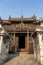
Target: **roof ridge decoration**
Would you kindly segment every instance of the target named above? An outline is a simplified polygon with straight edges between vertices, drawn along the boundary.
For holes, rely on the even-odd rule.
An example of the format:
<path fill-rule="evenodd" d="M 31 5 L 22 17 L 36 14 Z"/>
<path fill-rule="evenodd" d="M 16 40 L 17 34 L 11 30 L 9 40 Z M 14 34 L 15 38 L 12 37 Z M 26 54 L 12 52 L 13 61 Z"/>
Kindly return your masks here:
<path fill-rule="evenodd" d="M 21 16 L 21 25 L 20 23 L 21 27 L 20 25 L 21 29 L 25 28 L 23 27 L 24 25 L 23 20 L 23 16 Z"/>
<path fill-rule="evenodd" d="M 36 20 L 37 16 L 36 18 L 35 14 L 32 15 L 34 16 L 30 17 Z"/>

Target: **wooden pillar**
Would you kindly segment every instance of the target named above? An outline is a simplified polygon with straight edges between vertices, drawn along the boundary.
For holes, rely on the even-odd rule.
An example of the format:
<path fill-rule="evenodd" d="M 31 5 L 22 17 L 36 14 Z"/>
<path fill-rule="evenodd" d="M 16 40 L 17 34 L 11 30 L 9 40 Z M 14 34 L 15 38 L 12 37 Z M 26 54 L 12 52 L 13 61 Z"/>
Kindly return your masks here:
<path fill-rule="evenodd" d="M 16 54 L 17 50 L 17 45 L 18 47 L 17 42 L 17 37 L 15 36 L 15 32 L 14 35 L 14 39 L 15 51 Z"/>
<path fill-rule="evenodd" d="M 16 53 L 16 41 L 15 38 L 16 40 L 15 34 L 14 32 L 14 48 L 15 46 L 14 50 Z"/>
<path fill-rule="evenodd" d="M 15 32 L 14 35 L 14 39 L 15 49 L 15 53 L 16 51 L 16 41 Z"/>
<path fill-rule="evenodd" d="M 27 52 L 29 52 L 29 32 L 27 30 Z"/>
<path fill-rule="evenodd" d="M 15 32 L 14 34 L 14 45 L 15 43 Z"/>

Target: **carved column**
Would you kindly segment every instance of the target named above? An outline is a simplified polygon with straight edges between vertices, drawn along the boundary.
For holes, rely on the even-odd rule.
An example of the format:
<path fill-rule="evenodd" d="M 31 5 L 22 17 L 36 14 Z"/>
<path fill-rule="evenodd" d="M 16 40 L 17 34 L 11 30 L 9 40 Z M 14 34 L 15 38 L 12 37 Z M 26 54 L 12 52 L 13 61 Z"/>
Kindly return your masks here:
<path fill-rule="evenodd" d="M 15 32 L 14 35 L 14 40 L 15 48 L 15 52 L 17 52 L 17 48 L 18 44 L 17 42 L 18 40 L 16 39 L 19 39 L 15 36 Z"/>
<path fill-rule="evenodd" d="M 16 47 L 15 36 L 15 32 L 14 35 L 14 43 L 15 51 L 16 53 Z"/>
<path fill-rule="evenodd" d="M 15 43 L 15 32 L 14 34 L 14 45 Z"/>
<path fill-rule="evenodd" d="M 27 30 L 27 52 L 29 52 L 29 32 Z"/>

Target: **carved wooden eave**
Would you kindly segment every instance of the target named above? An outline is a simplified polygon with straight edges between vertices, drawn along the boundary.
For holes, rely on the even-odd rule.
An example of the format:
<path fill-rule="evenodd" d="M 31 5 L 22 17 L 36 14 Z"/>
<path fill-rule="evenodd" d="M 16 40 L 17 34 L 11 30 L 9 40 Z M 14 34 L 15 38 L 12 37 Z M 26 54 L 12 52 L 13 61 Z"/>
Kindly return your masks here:
<path fill-rule="evenodd" d="M 32 30 L 30 31 L 35 30 L 36 27 L 34 25 L 30 25 L 24 24 L 22 21 L 21 23 L 17 25 L 16 23 L 16 25 L 6 26 L 5 25 L 5 30 L 12 31 L 25 31 L 30 30 Z"/>
<path fill-rule="evenodd" d="M 16 25 L 15 30 L 16 31 L 24 31 L 31 30 L 31 31 L 35 29 L 35 27 L 30 25 L 26 25 L 22 22 L 18 25 Z"/>

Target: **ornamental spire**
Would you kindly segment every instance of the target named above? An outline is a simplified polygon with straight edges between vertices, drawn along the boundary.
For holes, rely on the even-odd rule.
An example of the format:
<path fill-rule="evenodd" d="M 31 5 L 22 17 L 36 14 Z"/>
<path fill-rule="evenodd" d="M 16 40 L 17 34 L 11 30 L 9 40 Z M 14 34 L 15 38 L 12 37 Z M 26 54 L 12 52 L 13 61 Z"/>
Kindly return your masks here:
<path fill-rule="evenodd" d="M 11 19 L 11 16 L 9 16 L 9 19 Z"/>

